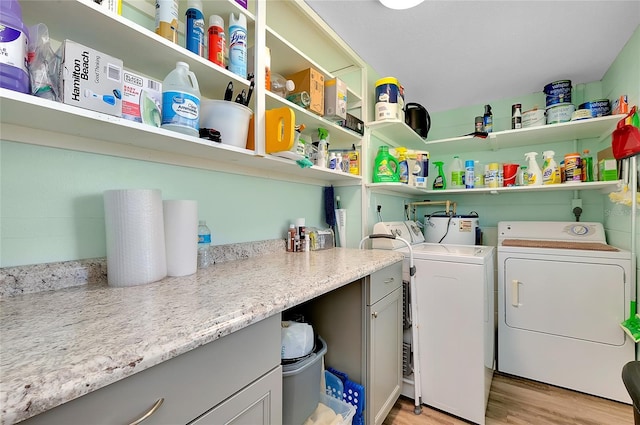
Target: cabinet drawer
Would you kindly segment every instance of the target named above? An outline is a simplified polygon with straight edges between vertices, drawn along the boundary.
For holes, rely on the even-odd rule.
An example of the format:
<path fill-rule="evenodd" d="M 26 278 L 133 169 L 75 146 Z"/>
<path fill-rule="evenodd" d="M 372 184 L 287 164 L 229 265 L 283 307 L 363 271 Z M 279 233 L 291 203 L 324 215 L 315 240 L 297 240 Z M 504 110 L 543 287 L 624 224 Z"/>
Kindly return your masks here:
<path fill-rule="evenodd" d="M 280 364 L 281 327 L 280 315 L 275 315 L 229 335 L 81 397 L 28 420 L 24 424 L 64 424 L 81 423 L 128 424 L 141 417 L 161 397 L 164 401 L 154 414 L 144 421 L 144 425 L 188 423 Z"/>
<path fill-rule="evenodd" d="M 378 301 L 396 289 L 400 288 L 402 284 L 402 263 L 401 261 L 386 267 L 370 275 L 367 293 L 368 293 L 367 304 L 371 305 Z"/>

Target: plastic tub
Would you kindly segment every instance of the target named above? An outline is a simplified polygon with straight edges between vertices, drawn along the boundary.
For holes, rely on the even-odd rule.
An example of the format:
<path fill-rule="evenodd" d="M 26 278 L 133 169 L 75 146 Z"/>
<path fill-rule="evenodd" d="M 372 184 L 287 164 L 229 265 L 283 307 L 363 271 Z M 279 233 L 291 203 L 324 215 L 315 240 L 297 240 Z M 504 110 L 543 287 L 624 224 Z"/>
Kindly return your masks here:
<path fill-rule="evenodd" d="M 220 133 L 222 143 L 242 148 L 246 148 L 247 138 L 252 110 L 246 106 L 236 102 L 220 100 L 201 100 L 201 107 L 200 128 L 217 129 Z"/>
<path fill-rule="evenodd" d="M 283 425 L 301 425 L 316 410 L 321 396 L 320 390 L 321 376 L 323 372 L 323 364 L 322 359 L 327 350 L 327 346 L 325 342 L 322 338 L 318 337 L 313 354 L 294 363 L 283 365 L 283 410 L 282 415 L 283 421 Z"/>
<path fill-rule="evenodd" d="M 342 416 L 342 421 L 336 423 L 339 425 L 351 425 L 356 411 L 356 407 L 346 402 L 320 392 L 320 397 L 319 401 L 330 409 L 336 414 Z M 310 424 L 320 423 L 323 418 L 325 419 L 322 423 L 326 423 L 328 418 L 322 414 L 326 413 L 326 409 L 321 409 L 319 405 L 317 409 L 308 419 Z"/>
<path fill-rule="evenodd" d="M 564 104 L 559 104 L 546 108 L 546 120 L 547 124 L 552 124 L 568 122 L 571 120 L 572 115 L 575 110 L 575 106 L 570 103 L 562 103 Z"/>

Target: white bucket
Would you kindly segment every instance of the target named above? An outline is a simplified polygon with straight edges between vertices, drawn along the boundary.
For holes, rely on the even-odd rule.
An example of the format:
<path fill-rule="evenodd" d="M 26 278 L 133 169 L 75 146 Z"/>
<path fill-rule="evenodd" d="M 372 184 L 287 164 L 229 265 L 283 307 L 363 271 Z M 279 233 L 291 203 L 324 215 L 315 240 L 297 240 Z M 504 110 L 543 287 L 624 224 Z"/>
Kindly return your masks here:
<path fill-rule="evenodd" d="M 239 103 L 222 100 L 201 100 L 201 110 L 200 127 L 205 128 L 214 129 L 220 132 L 222 143 L 242 148 L 246 148 L 249 124 L 252 113 L 251 109 Z"/>

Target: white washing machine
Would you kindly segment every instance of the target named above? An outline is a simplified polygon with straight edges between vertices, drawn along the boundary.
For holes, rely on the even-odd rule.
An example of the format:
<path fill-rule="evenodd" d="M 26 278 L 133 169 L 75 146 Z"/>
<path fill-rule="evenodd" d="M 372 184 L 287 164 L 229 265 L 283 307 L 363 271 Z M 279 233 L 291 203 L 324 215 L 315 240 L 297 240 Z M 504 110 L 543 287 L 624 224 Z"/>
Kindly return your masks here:
<path fill-rule="evenodd" d="M 423 403 L 479 424 L 485 424 L 485 414 L 494 368 L 494 334 L 494 275 L 495 251 L 493 247 L 467 245 L 451 245 L 419 242 L 412 244 L 413 255 L 416 271 L 415 278 L 419 352 L 420 390 Z M 380 224 L 373 233 L 413 234 L 403 222 Z M 408 248 L 394 247 L 405 254 L 405 271 L 408 271 Z M 379 245 L 374 244 L 374 248 L 391 248 L 388 242 L 380 240 Z M 382 232 L 383 224 L 388 230 Z"/>
<path fill-rule="evenodd" d="M 601 223 L 549 222 L 498 222 L 498 370 L 507 373 L 623 402 L 631 403 L 621 378 L 623 364 L 635 359 L 635 344 L 618 325 L 629 316 L 630 301 L 635 298 L 635 289 L 630 279 L 631 256 L 629 252 L 606 245 L 604 229 Z"/>

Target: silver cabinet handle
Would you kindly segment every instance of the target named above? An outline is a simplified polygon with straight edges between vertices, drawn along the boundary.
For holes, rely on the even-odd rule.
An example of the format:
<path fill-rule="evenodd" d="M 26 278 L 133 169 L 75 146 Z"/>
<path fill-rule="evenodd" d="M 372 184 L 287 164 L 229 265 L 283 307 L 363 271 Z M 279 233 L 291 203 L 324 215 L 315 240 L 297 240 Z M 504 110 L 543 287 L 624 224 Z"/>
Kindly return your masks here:
<path fill-rule="evenodd" d="M 159 398 L 155 403 L 148 412 L 146 412 L 143 416 L 136 420 L 130 423 L 132 424 L 129 425 L 137 425 L 139 424 L 148 418 L 156 412 L 163 403 L 164 402 L 164 398 Z"/>
<path fill-rule="evenodd" d="M 385 280 L 384 283 L 387 284 L 394 282 L 395 279 L 392 277 L 390 278 Z"/>
<path fill-rule="evenodd" d="M 377 318 L 378 314 L 377 312 L 373 312 L 372 315 L 373 318 Z"/>

